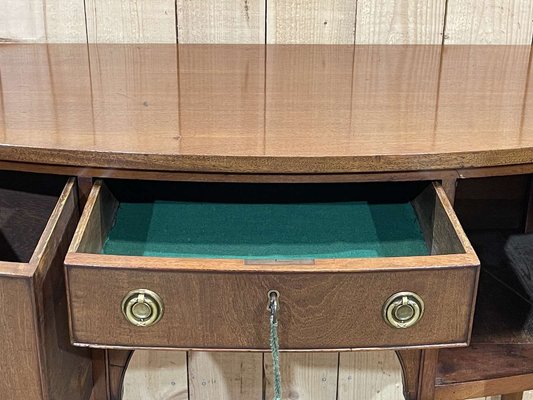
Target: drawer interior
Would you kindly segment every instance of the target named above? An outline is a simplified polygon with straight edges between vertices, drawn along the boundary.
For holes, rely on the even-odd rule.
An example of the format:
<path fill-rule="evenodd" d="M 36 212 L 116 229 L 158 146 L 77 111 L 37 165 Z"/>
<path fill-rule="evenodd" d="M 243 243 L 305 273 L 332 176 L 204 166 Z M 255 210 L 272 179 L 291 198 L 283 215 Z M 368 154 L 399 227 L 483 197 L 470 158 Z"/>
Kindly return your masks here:
<path fill-rule="evenodd" d="M 67 179 L 63 177 L 38 174 L 0 171 L 0 261 L 28 263 L 30 261 L 35 248 L 54 209 Z"/>
<path fill-rule="evenodd" d="M 459 182 L 456 199 L 456 210 L 481 261 L 481 271 L 478 291 L 476 311 L 473 327 L 472 342 L 478 344 L 533 344 L 533 223 L 533 176 L 527 175 L 467 179 Z"/>
<path fill-rule="evenodd" d="M 98 208 L 101 238 L 95 241 L 82 240 L 79 251 L 117 255 L 197 258 L 300 260 L 313 259 L 393 257 L 464 253 L 464 249 L 450 221 L 446 218 L 432 182 L 410 183 L 276 184 L 250 184 L 123 181 L 109 180 L 104 184 Z"/>

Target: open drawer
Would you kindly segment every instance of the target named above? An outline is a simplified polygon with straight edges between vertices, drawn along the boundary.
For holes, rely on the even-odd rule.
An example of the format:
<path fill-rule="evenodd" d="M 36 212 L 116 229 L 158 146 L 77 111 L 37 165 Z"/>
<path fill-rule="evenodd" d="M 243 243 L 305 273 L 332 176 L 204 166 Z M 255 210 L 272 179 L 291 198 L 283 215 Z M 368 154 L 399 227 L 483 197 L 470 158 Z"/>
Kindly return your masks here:
<path fill-rule="evenodd" d="M 479 262 L 462 229 L 442 188 L 438 183 L 308 184 L 252 184 L 116 181 L 96 182 L 91 192 L 66 259 L 72 343 L 96 347 L 135 348 L 238 349 L 264 350 L 269 348 L 268 292 L 275 289 L 279 294 L 279 331 L 281 348 L 294 350 L 416 347 L 466 345 L 469 339 L 479 270 Z"/>
<path fill-rule="evenodd" d="M 0 171 L 0 338 L 0 358 L 1 372 L 0 387 L 1 399 L 64 399 L 81 400 L 87 398 L 92 389 L 91 364 L 89 351 L 71 346 L 68 331 L 68 320 L 63 261 L 79 218 L 75 180 L 57 176 L 28 173 Z"/>

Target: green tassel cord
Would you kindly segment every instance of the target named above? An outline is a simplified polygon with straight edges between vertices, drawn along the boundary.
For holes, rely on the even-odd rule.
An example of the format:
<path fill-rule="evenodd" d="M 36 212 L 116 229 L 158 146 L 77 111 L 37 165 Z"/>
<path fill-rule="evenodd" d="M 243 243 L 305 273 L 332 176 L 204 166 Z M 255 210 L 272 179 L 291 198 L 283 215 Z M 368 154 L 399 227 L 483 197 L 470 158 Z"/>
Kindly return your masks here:
<path fill-rule="evenodd" d="M 280 371 L 280 362 L 278 329 L 278 319 L 279 305 L 278 300 L 279 293 L 273 290 L 269 292 L 269 298 L 270 300 L 268 308 L 270 312 L 270 345 L 272 356 L 273 364 L 274 392 L 274 396 L 272 400 L 282 400 L 281 374 Z"/>
<path fill-rule="evenodd" d="M 273 400 L 282 400 L 281 378 L 280 367 L 279 341 L 277 328 L 278 326 L 277 319 L 276 321 L 274 315 L 270 315 L 270 346 L 272 354 L 273 366 L 274 388 L 274 395 Z"/>

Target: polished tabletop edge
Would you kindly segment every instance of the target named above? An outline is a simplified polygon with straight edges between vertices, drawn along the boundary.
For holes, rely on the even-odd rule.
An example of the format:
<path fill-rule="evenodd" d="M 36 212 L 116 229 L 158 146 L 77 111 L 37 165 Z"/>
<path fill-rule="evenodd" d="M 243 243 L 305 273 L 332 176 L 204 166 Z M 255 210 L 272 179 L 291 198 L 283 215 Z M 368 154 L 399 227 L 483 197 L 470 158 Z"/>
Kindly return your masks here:
<path fill-rule="evenodd" d="M 0 52 L 0 161 L 79 167 L 183 172 L 281 174 L 361 173 L 458 169 L 533 164 L 533 96 L 530 79 L 531 46 L 453 46 L 413 45 L 409 46 L 283 45 L 148 45 L 1 44 Z"/>

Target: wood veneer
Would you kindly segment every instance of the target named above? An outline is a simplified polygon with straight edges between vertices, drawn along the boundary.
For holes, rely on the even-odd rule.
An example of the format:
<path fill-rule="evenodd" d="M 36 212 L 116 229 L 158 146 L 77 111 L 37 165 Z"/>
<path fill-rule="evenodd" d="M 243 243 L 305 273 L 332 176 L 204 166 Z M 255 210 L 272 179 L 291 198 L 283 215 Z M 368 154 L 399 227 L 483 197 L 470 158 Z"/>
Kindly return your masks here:
<path fill-rule="evenodd" d="M 529 46 L 458 46 L 441 50 L 440 46 L 358 46 L 354 46 L 154 45 L 46 45 L 1 45 L 3 103 L 0 127 L 0 158 L 5 161 L 95 168 L 191 172 L 277 174 L 349 173 L 455 169 L 525 164 L 533 162 L 533 128 L 527 86 Z M 419 68 L 427 59 L 442 67 L 439 75 L 434 68 Z"/>
<path fill-rule="evenodd" d="M 61 399 L 86 400 L 92 387 L 90 359 L 86 350 L 72 347 L 69 342 L 65 284 L 63 270 L 63 260 L 78 219 L 78 211 L 74 179 L 69 180 L 61 193 L 61 179 L 51 177 L 46 185 L 46 177 L 2 174 L 12 179 L 1 182 L 2 211 L 7 217 L 2 222 L 2 232 L 10 239 L 14 233 L 18 243 L 8 242 L 13 245 L 2 251 L 2 255 L 13 255 L 15 262 L 0 261 L 0 308 L 3 316 L 0 322 L 0 331 L 3 339 L 0 345 L 0 362 L 3 366 L 0 388 L 3 397 L 15 400 L 35 399 L 44 400 Z"/>
<path fill-rule="evenodd" d="M 448 349 L 440 351 L 439 360 L 439 366 L 436 380 L 435 399 L 449 400 L 470 398 L 503 394 L 510 394 L 527 390 L 533 389 L 533 373 L 531 360 L 533 359 L 532 346 L 516 345 L 473 345 L 464 349 Z"/>

